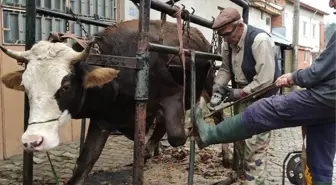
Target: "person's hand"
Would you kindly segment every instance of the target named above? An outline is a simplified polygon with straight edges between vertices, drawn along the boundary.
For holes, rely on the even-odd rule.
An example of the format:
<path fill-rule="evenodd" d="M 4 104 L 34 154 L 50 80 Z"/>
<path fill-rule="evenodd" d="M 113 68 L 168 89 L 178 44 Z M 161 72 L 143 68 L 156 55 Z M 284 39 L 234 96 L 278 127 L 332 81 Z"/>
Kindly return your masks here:
<path fill-rule="evenodd" d="M 238 100 L 238 99 L 242 98 L 247 95 L 242 89 L 231 89 L 233 88 L 229 89 L 230 92 L 228 97 L 225 101 L 225 102 L 229 102 Z"/>
<path fill-rule="evenodd" d="M 223 96 L 223 95 L 217 92 L 213 93 L 213 94 L 211 98 L 210 103 L 211 108 L 213 108 L 217 106 L 222 102 L 224 97 Z"/>
<path fill-rule="evenodd" d="M 277 81 L 275 82 L 277 87 L 290 87 L 294 85 L 294 80 L 293 82 L 292 74 L 290 73 L 286 73 L 288 74 L 285 74 L 277 78 L 279 79 L 275 80 Z"/>

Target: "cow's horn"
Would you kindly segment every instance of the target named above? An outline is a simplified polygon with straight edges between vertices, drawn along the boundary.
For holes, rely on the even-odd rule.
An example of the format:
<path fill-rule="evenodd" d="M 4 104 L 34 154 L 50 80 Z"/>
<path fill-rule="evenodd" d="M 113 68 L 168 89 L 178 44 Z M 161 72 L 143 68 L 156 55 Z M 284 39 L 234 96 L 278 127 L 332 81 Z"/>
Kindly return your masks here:
<path fill-rule="evenodd" d="M 88 56 L 90 52 L 90 50 L 92 46 L 96 41 L 96 37 L 92 37 L 94 38 L 89 42 L 87 47 L 81 52 L 78 52 L 78 54 L 74 56 L 73 60 L 72 58 L 72 64 L 74 64 L 80 61 L 85 60 Z"/>
<path fill-rule="evenodd" d="M 21 62 L 28 63 L 28 60 L 24 57 L 23 56 L 24 52 L 20 52 L 12 50 L 5 48 L 4 47 L 0 45 L 0 49 L 6 54 L 11 57 Z"/>

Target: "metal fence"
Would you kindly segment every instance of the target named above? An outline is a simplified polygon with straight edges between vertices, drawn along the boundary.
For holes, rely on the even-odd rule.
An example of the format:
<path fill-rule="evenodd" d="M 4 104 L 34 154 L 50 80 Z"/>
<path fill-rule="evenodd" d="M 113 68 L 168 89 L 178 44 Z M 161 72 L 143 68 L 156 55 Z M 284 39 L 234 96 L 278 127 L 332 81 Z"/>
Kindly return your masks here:
<path fill-rule="evenodd" d="M 145 136 L 145 118 L 148 95 L 148 82 L 150 51 L 161 52 L 173 54 L 179 54 L 179 47 L 172 47 L 159 44 L 150 43 L 148 37 L 150 14 L 150 10 L 151 8 L 162 12 L 162 18 L 164 18 L 166 14 L 173 17 L 179 10 L 175 7 L 171 5 L 175 3 L 172 0 L 166 3 L 156 0 L 132 0 L 132 2 L 139 4 L 139 31 L 138 36 L 137 63 L 140 63 L 141 68 L 137 72 L 135 97 L 136 103 L 136 115 L 134 149 L 133 176 L 133 184 L 142 185 L 143 181 L 144 156 Z M 36 7 L 36 1 L 27 1 L 26 10 L 26 23 L 27 27 L 26 32 L 26 44 L 25 49 L 28 50 L 32 47 L 35 42 L 35 19 L 37 13 L 68 20 L 76 20 L 72 15 Z M 32 153 L 24 152 L 23 173 L 23 185 L 32 185 L 33 179 L 33 157 Z M 184 50 L 186 56 L 191 56 L 191 78 L 195 79 L 195 57 L 204 58 L 212 60 L 221 60 L 221 56 L 216 54 L 197 51 Z M 187 14 L 186 10 L 182 9 L 181 17 L 191 22 L 211 29 L 212 23 L 214 22 L 193 14 Z M 193 172 L 195 144 L 193 139 L 191 142 L 191 155 L 188 181 L 188 185 L 193 183 Z M 243 9 L 243 18 L 245 23 L 248 23 L 248 19 L 249 3 L 244 0 L 230 0 L 234 3 L 242 7 Z M 191 83 L 191 95 L 192 99 L 191 104 L 191 118 L 194 122 L 195 102 L 195 83 Z M 106 23 L 94 20 L 83 18 L 77 18 L 83 23 L 106 27 L 111 25 Z M 29 107 L 26 94 L 25 93 L 24 114 L 24 130 L 26 130 L 28 125 Z M 84 134 L 82 130 L 81 134 Z"/>

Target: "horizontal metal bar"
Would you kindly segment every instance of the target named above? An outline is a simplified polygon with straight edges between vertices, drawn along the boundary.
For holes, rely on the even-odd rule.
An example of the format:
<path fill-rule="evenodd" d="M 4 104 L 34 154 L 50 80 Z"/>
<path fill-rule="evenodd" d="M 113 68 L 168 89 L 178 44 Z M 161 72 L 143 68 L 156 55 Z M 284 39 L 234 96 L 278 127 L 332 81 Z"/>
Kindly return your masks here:
<path fill-rule="evenodd" d="M 153 43 L 149 43 L 149 47 L 150 51 L 166 53 L 171 54 L 179 54 L 179 50 L 180 51 L 178 47 L 175 47 L 158 44 Z M 196 51 L 195 54 L 197 58 L 201 58 L 215 60 L 222 60 L 222 58 L 220 55 L 214 54 L 198 51 Z M 190 50 L 186 49 L 184 49 L 185 55 L 187 56 L 191 56 L 191 54 Z"/>
<path fill-rule="evenodd" d="M 155 10 L 160 11 L 174 17 L 174 15 L 178 10 L 178 8 L 170 5 L 164 2 L 162 2 L 158 0 L 152 0 L 151 3 L 151 8 Z M 211 29 L 213 22 L 196 15 L 191 15 L 190 13 L 190 22 L 206 27 Z M 183 12 L 187 12 L 183 10 L 182 14 L 181 15 L 182 19 L 187 19 L 186 14 L 183 13 Z M 139 0 L 131 0 L 134 2 L 139 3 Z"/>
<path fill-rule="evenodd" d="M 232 2 L 243 8 L 248 8 L 250 3 L 248 2 L 250 1 L 242 0 L 229 0 Z"/>
<path fill-rule="evenodd" d="M 169 66 L 168 64 L 169 68 L 181 68 L 182 71 L 182 66 L 181 65 L 169 64 Z M 216 70 L 220 70 L 218 69 L 222 66 L 221 65 L 217 65 L 216 63 L 215 68 Z"/>
<path fill-rule="evenodd" d="M 71 15 L 66 13 L 58 12 L 42 8 L 38 7 L 36 7 L 36 12 L 40 14 L 47 15 L 63 19 L 75 21 L 77 20 Z M 115 23 L 115 22 L 108 23 L 95 20 L 88 19 L 86 18 L 78 17 L 78 21 L 79 20 L 83 23 L 84 23 L 97 26 L 106 27 L 111 25 Z"/>
<path fill-rule="evenodd" d="M 129 57 L 119 56 L 109 55 L 95 54 L 91 54 L 87 57 L 86 62 L 87 64 L 92 65 L 104 67 L 111 67 L 109 68 L 117 67 L 135 69 L 141 69 L 142 66 L 137 61 L 137 57 Z"/>

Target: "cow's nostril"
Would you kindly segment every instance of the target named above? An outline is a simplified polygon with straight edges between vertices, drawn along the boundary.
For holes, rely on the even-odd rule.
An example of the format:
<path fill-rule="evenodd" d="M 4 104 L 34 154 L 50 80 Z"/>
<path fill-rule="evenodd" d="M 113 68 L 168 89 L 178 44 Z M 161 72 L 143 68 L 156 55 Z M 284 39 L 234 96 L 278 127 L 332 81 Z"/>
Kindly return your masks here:
<path fill-rule="evenodd" d="M 29 145 L 26 143 L 24 143 L 23 146 L 26 147 Z"/>
<path fill-rule="evenodd" d="M 30 143 L 32 147 L 36 147 L 40 146 L 43 142 L 43 138 L 42 137 L 40 141 L 35 141 Z"/>

